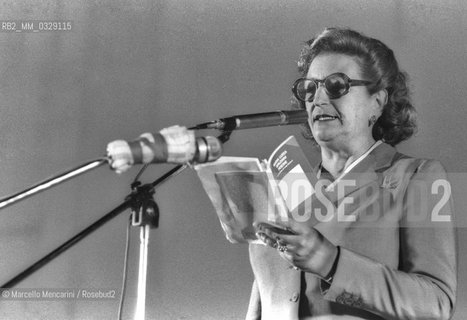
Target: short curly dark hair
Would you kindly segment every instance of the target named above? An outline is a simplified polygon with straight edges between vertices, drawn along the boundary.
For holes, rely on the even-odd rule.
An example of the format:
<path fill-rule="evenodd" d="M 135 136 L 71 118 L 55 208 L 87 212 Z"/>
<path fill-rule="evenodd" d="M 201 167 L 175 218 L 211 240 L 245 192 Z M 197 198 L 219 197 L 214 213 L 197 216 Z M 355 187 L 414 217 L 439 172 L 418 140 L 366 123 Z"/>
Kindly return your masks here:
<path fill-rule="evenodd" d="M 355 58 L 361 69 L 364 79 L 372 81 L 372 85 L 367 86 L 370 95 L 386 88 L 388 95 L 388 102 L 383 108 L 382 114 L 373 127 L 373 136 L 375 140 L 381 140 L 393 146 L 410 137 L 416 132 L 416 112 L 411 102 L 407 81 L 407 74 L 400 70 L 392 50 L 379 40 L 368 37 L 351 29 L 335 28 L 326 28 L 322 33 L 305 43 L 298 60 L 298 69 L 302 76 L 306 76 L 311 63 L 316 56 L 326 53 L 335 53 L 348 55 Z M 313 140 L 310 127 L 307 123 L 304 127 L 304 136 Z M 292 99 L 292 107 L 305 109 L 305 103 Z"/>

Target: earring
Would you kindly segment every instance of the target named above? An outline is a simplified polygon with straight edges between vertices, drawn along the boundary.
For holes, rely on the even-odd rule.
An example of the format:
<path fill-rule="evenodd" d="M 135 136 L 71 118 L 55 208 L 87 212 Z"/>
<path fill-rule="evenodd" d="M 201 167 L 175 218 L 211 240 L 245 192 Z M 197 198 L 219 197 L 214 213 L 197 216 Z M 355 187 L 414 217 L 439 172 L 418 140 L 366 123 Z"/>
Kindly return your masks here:
<path fill-rule="evenodd" d="M 376 123 L 377 119 L 375 115 L 373 115 L 369 118 L 368 122 L 368 126 L 370 127 Z"/>

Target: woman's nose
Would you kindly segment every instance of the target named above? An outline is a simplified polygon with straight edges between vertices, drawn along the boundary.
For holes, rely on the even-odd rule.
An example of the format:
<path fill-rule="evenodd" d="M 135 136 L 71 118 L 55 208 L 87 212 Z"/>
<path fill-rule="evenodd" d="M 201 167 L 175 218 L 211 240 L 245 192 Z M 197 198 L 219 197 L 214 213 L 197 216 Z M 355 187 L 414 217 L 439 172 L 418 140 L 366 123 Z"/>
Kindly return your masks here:
<path fill-rule="evenodd" d="M 313 99 L 313 104 L 318 105 L 322 104 L 329 103 L 330 99 L 327 93 L 323 84 L 324 83 L 319 83 L 315 93 L 315 95 Z"/>

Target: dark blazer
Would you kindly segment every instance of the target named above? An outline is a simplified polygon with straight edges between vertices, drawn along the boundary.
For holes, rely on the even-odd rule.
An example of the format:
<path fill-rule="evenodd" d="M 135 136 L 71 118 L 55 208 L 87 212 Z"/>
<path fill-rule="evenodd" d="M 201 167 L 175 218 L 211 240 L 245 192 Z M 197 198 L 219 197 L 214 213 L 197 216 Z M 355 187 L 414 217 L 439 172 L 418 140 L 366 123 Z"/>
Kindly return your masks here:
<path fill-rule="evenodd" d="M 391 146 L 383 143 L 377 147 L 339 182 L 334 190 L 323 193 L 335 212 L 332 219 L 325 222 L 316 218 L 315 213 L 306 223 L 310 224 L 334 244 L 340 246 L 340 254 L 335 275 L 330 286 L 313 274 L 296 271 L 271 247 L 250 243 L 250 259 L 255 278 L 246 319 L 449 319 L 454 309 L 457 279 L 456 264 L 456 245 L 450 189 L 445 170 L 438 161 L 410 158 L 399 153 Z M 327 208 L 314 194 L 310 208 L 313 212 L 316 207 Z"/>

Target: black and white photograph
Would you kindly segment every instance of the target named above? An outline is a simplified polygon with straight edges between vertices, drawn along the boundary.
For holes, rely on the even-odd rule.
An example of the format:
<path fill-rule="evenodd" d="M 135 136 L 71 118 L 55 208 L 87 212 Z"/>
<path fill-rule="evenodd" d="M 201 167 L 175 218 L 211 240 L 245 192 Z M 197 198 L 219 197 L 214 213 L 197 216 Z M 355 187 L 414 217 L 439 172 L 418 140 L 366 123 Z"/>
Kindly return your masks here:
<path fill-rule="evenodd" d="M 217 0 L 60 0 L 0 0 L 0 257 L 0 319 L 13 320 L 183 320 L 334 320 L 343 319 L 396 320 L 461 320 L 467 318 L 467 149 L 465 87 L 467 80 L 467 2 L 460 0 Z"/>

